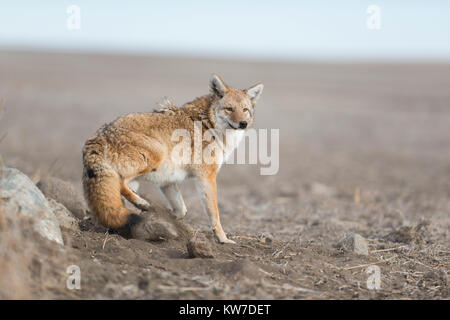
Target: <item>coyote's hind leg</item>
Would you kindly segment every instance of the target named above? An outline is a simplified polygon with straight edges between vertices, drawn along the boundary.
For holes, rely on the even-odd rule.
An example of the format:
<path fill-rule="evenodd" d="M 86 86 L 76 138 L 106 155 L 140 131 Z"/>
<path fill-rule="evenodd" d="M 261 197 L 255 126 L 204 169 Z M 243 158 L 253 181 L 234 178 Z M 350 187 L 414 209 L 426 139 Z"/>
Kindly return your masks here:
<path fill-rule="evenodd" d="M 150 205 L 146 200 L 142 198 L 134 192 L 123 182 L 122 181 L 121 190 L 121 194 L 130 202 L 135 206 L 140 209 L 145 211 L 150 209 Z"/>

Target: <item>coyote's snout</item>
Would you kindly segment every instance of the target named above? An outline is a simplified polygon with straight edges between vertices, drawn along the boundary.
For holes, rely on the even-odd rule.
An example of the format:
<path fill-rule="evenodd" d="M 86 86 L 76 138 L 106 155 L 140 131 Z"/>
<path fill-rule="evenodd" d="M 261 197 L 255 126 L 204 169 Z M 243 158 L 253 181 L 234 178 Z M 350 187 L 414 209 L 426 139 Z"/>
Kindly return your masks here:
<path fill-rule="evenodd" d="M 189 178 L 194 178 L 204 207 L 216 236 L 221 243 L 234 243 L 226 237 L 220 222 L 217 199 L 216 177 L 221 165 L 237 146 L 244 135 L 244 130 L 253 125 L 255 105 L 263 90 L 263 84 L 259 83 L 246 90 L 233 89 L 226 85 L 216 74 L 210 78 L 210 94 L 196 99 L 179 108 L 169 103 L 155 112 L 127 114 L 100 128 L 95 135 L 86 141 L 83 150 L 83 184 L 85 195 L 91 210 L 103 225 L 113 228 L 119 228 L 132 223 L 140 217 L 124 207 L 121 197 L 124 197 L 138 208 L 144 210 L 149 208 L 148 202 L 142 198 L 131 187 L 133 179 L 146 179 L 159 186 L 178 218 L 184 217 L 187 210 L 177 184 Z M 172 152 L 177 143 L 172 137 L 173 131 L 182 129 L 194 136 L 194 124 L 198 121 L 201 125 L 202 134 L 210 129 L 215 136 L 225 137 L 223 143 L 219 145 L 224 156 L 219 162 L 210 163 L 194 161 L 194 153 L 190 162 L 180 164 L 171 157 Z M 203 149 L 208 146 L 212 141 L 202 141 Z"/>

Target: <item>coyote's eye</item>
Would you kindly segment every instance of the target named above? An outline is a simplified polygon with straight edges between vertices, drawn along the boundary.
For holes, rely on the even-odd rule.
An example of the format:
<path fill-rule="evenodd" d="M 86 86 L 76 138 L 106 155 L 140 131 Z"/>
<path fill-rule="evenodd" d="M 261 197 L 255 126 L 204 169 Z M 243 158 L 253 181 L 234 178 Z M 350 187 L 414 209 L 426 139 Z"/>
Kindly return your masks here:
<path fill-rule="evenodd" d="M 244 108 L 243 110 L 244 112 L 248 112 L 251 111 L 247 108 Z"/>
<path fill-rule="evenodd" d="M 224 109 L 228 112 L 233 112 L 233 108 L 229 107 L 228 107 Z"/>

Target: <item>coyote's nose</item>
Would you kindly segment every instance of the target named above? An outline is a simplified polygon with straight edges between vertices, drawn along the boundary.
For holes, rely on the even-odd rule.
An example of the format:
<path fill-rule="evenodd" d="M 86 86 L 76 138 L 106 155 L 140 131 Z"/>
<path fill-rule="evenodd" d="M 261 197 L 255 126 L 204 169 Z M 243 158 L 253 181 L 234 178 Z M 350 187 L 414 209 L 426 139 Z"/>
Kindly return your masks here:
<path fill-rule="evenodd" d="M 245 121 L 240 121 L 239 124 L 239 128 L 244 129 L 247 127 L 247 122 Z"/>

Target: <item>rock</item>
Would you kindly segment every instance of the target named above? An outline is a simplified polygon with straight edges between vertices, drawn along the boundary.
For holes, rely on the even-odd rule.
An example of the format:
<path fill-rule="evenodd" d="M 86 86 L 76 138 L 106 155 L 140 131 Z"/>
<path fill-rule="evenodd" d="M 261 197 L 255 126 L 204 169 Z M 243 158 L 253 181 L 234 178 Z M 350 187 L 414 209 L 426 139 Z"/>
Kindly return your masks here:
<path fill-rule="evenodd" d="M 339 242 L 334 246 L 338 248 L 338 249 L 349 252 L 353 252 L 357 254 L 364 255 L 368 255 L 368 246 L 367 242 L 365 238 L 358 234 L 351 234 Z"/>
<path fill-rule="evenodd" d="M 188 242 L 187 245 L 187 249 L 189 257 L 194 258 L 213 258 L 214 256 L 210 243 L 204 234 L 200 233 L 196 233 Z"/>
<path fill-rule="evenodd" d="M 0 166 L 0 205 L 8 218 L 17 219 L 17 213 L 32 218 L 34 230 L 44 237 L 60 244 L 64 244 L 61 233 L 59 223 L 53 212 L 53 211 L 45 197 L 42 193 L 31 180 L 17 169 Z"/>
<path fill-rule="evenodd" d="M 60 203 L 76 216 L 80 220 L 84 218 L 88 210 L 87 205 L 82 194 L 70 183 L 54 177 L 48 177 L 40 180 L 37 184 L 38 187 L 47 198 L 50 198 Z"/>
<path fill-rule="evenodd" d="M 273 236 L 271 234 L 267 233 L 259 233 L 257 236 L 258 239 L 261 243 L 266 244 L 271 244 L 273 241 Z"/>
<path fill-rule="evenodd" d="M 78 231 L 79 230 L 79 226 L 78 221 L 67 208 L 63 206 L 63 205 L 52 199 L 47 199 L 49 204 L 53 211 L 60 225 L 60 227 L 63 227 L 74 231 Z"/>

